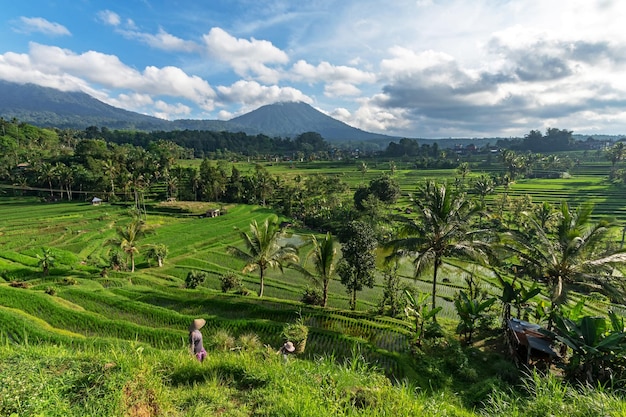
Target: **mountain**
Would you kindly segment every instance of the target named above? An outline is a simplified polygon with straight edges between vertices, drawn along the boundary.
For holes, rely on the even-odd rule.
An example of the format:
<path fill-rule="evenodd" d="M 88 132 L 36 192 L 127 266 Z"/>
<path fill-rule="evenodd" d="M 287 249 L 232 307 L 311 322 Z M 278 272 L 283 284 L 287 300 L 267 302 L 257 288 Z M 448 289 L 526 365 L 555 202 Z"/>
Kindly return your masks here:
<path fill-rule="evenodd" d="M 318 132 L 325 140 L 338 142 L 343 141 L 392 140 L 394 137 L 371 133 L 350 126 L 318 111 L 309 105 L 301 102 L 287 102 L 268 105 L 228 121 L 212 120 L 178 120 L 170 121 L 125 110 L 108 105 L 87 94 L 80 92 L 67 92 L 31 84 L 20 84 L 0 81 L 0 117 L 7 119 L 16 118 L 20 121 L 43 127 L 50 127 L 84 129 L 91 126 L 104 127 L 121 130 L 128 129 L 149 131 L 162 130 L 200 130 L 244 132 L 251 135 L 262 134 L 272 137 L 293 137 L 306 132 Z"/>
<path fill-rule="evenodd" d="M 6 119 L 16 118 L 21 121 L 44 127 L 72 128 L 81 129 L 91 126 L 105 126 L 111 129 L 123 129 L 132 128 L 140 130 L 153 130 L 159 126 L 166 126 L 168 121 L 128 111 L 111 106 L 100 101 L 87 94 L 79 92 L 67 92 L 31 84 L 19 84 L 0 81 L 0 115 Z"/>
<path fill-rule="evenodd" d="M 282 102 L 263 106 L 255 110 L 235 118 L 230 121 L 251 130 L 256 130 L 269 136 L 285 136 L 292 137 L 302 133 L 314 131 L 318 133 L 327 140 L 334 141 L 384 139 L 394 139 L 389 136 L 371 133 L 355 128 L 322 113 L 305 103 L 301 102 Z"/>

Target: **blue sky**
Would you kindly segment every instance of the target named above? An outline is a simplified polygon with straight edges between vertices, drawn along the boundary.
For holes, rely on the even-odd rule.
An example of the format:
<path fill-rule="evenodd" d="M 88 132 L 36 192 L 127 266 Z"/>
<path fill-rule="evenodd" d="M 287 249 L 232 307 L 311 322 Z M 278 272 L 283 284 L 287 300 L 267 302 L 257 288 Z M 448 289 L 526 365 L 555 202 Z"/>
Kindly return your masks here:
<path fill-rule="evenodd" d="M 626 134 L 626 32 L 623 28 L 626 2 L 617 0 L 579 0 L 557 1 L 533 0 L 310 0 L 306 2 L 287 0 L 156 0 L 97 1 L 93 0 L 26 0 L 4 2 L 0 14 L 0 79 L 23 83 L 32 83 L 69 91 L 82 91 L 117 107 L 167 119 L 228 119 L 277 101 L 302 101 L 339 120 L 368 131 L 400 136 L 424 138 L 522 136 L 533 129 L 560 128 L 583 134 Z"/>

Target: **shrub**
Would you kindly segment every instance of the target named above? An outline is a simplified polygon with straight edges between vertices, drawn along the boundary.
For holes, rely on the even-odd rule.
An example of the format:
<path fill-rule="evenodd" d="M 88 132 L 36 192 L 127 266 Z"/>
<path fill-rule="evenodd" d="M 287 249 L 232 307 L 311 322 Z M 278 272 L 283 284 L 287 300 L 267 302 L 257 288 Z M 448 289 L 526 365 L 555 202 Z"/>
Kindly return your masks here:
<path fill-rule="evenodd" d="M 50 286 L 45 289 L 45 293 L 49 295 L 54 296 L 56 295 L 56 289 L 54 287 L 50 287 Z"/>
<path fill-rule="evenodd" d="M 219 329 L 212 335 L 208 341 L 208 345 L 212 347 L 213 349 L 218 350 L 226 351 L 234 349 L 236 346 L 235 339 L 227 330 Z"/>
<path fill-rule="evenodd" d="M 262 344 L 259 338 L 256 334 L 252 333 L 247 333 L 239 336 L 236 343 L 237 347 L 242 350 L 249 351 L 253 351 L 260 350 Z"/>
<path fill-rule="evenodd" d="M 207 273 L 202 271 L 197 271 L 193 270 L 195 271 L 190 271 L 185 279 L 185 287 L 190 289 L 194 289 L 203 283 L 204 283 L 207 277 Z"/>
<path fill-rule="evenodd" d="M 19 288 L 28 288 L 29 286 L 29 284 L 25 282 L 21 281 L 17 281 L 13 280 L 9 285 L 12 287 Z"/>
<path fill-rule="evenodd" d="M 302 353 L 304 350 L 308 336 L 309 328 L 305 325 L 303 320 L 301 316 L 293 323 L 288 323 L 283 327 L 282 334 L 283 338 L 287 341 L 291 341 L 294 345 L 296 349 L 296 353 Z"/>
<path fill-rule="evenodd" d="M 322 306 L 323 304 L 323 295 L 316 289 L 306 288 L 302 296 L 301 300 L 304 304 Z"/>
<path fill-rule="evenodd" d="M 116 271 L 123 271 L 128 269 L 127 267 L 127 263 L 125 258 L 121 253 L 116 251 L 111 254 L 110 261 L 110 268 Z"/>
<path fill-rule="evenodd" d="M 239 276 L 232 272 L 227 273 L 220 276 L 221 287 L 221 291 L 225 293 L 232 290 L 239 290 L 243 288 L 242 282 Z"/>
<path fill-rule="evenodd" d="M 59 283 L 62 285 L 67 285 L 67 286 L 71 285 L 75 285 L 77 284 L 77 280 L 74 278 L 70 277 L 66 277 Z"/>

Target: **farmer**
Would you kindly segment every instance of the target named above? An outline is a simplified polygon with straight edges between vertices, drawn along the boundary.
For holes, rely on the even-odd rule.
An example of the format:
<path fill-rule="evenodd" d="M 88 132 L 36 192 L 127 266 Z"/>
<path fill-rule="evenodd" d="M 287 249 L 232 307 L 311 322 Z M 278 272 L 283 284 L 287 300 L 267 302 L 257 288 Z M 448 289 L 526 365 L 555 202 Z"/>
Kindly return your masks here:
<path fill-rule="evenodd" d="M 287 356 L 295 351 L 295 347 L 291 341 L 286 341 L 282 346 L 276 353 L 278 354 L 282 354 L 284 359 L 282 360 L 287 361 Z"/>
<path fill-rule="evenodd" d="M 200 330 L 206 323 L 205 319 L 198 318 L 200 319 L 194 319 L 189 329 L 189 340 L 190 352 L 201 362 L 204 360 L 207 354 L 203 346 L 203 338 L 202 334 Z"/>

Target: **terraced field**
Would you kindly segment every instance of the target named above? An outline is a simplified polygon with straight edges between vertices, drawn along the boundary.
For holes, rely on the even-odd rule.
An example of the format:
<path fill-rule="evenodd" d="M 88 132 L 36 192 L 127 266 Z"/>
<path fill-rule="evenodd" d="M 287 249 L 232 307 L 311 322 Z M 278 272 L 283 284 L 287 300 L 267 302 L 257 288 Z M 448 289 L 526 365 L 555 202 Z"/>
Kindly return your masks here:
<path fill-rule="evenodd" d="M 408 346 L 408 324 L 399 320 L 377 316 L 366 311 L 375 307 L 379 289 L 367 290 L 359 303 L 360 312 L 348 312 L 333 307 L 327 311 L 317 308 L 307 308 L 298 301 L 309 282 L 293 269 L 285 273 L 271 272 L 266 282 L 266 297 L 260 301 L 255 295 L 258 279 L 256 275 L 241 276 L 252 295 L 245 297 L 219 292 L 219 276 L 228 271 L 240 272 L 243 264 L 226 253 L 226 246 L 239 243 L 238 228 L 246 230 L 251 220 L 263 221 L 270 213 L 266 209 L 243 206 L 229 208 L 227 215 L 211 219 L 153 213 L 148 215 L 148 222 L 156 231 L 142 240 L 142 244 L 166 243 L 170 250 L 164 268 L 150 267 L 145 259 L 138 257 L 136 273 L 110 271 L 104 278 L 100 273 L 112 248 L 104 243 L 115 235 L 115 225 L 128 221 L 123 206 L 93 206 L 82 203 L 45 204 L 19 200 L 1 200 L 0 206 L 0 274 L 0 342 L 34 343 L 41 341 L 69 344 L 106 344 L 123 340 L 161 349 L 185 349 L 188 323 L 196 316 L 207 318 L 207 337 L 219 329 L 229 331 L 234 337 L 251 332 L 257 334 L 263 342 L 275 346 L 280 345 L 282 326 L 302 315 L 311 329 L 305 356 L 310 357 L 326 353 L 348 358 L 356 348 L 372 363 L 399 377 L 412 371 L 399 363 L 409 360 L 405 356 Z M 56 260 L 49 277 L 43 278 L 37 257 L 42 248 L 50 248 Z M 205 284 L 194 290 L 184 288 L 184 279 L 190 270 L 201 270 L 210 273 Z M 331 284 L 331 305 L 344 308 L 348 305 L 346 292 L 337 281 Z M 15 288 L 8 284 L 14 281 L 23 281 L 29 288 Z"/>
<path fill-rule="evenodd" d="M 299 301 L 309 282 L 298 272 L 288 269 L 283 273 L 272 270 L 266 278 L 265 299 L 255 297 L 259 279 L 256 274 L 241 275 L 243 263 L 227 254 L 226 247 L 240 243 L 238 230 L 247 230 L 251 220 L 262 221 L 273 213 L 263 207 L 230 206 L 226 215 L 215 218 L 202 218 L 173 210 L 148 209 L 147 223 L 155 231 L 140 241 L 144 249 L 153 244 L 165 244 L 170 251 L 163 268 L 153 266 L 140 254 L 136 260 L 138 271 L 134 273 L 110 271 L 104 276 L 100 275 L 113 249 L 104 243 L 115 236 L 115 227 L 129 222 L 127 207 L 120 205 L 93 206 L 87 203 L 46 203 L 24 198 L 1 198 L 0 206 L 0 341 L 30 343 L 46 341 L 68 344 L 110 344 L 122 340 L 160 349 L 185 349 L 187 324 L 196 316 L 207 318 L 207 333 L 226 330 L 236 336 L 254 331 L 264 343 L 278 347 L 282 325 L 295 319 L 300 311 L 311 329 L 305 355 L 310 358 L 324 354 L 350 358 L 356 348 L 371 363 L 398 377 L 416 372 L 408 352 L 409 328 L 408 322 L 375 315 L 382 291 L 381 276 L 372 289 L 366 288 L 358 294 L 357 312 L 347 311 L 348 297 L 343 286 L 336 280 L 330 283 L 329 309 L 306 307 Z M 494 207 L 505 192 L 511 197 L 529 196 L 534 203 L 567 201 L 572 207 L 584 202 L 595 202 L 595 217 L 610 216 L 626 225 L 626 192 L 606 183 L 606 163 L 579 167 L 571 178 L 518 180 L 506 190 L 499 188 L 487 200 Z M 468 265 L 458 264 L 462 271 L 445 268 L 440 273 L 437 303 L 444 308 L 439 316 L 444 324 L 454 329 L 457 319 L 452 300 L 469 275 L 482 276 L 482 286 L 495 296 L 499 291 L 487 271 Z M 455 170 L 421 171 L 402 168 L 396 174 L 404 195 L 398 206 L 408 205 L 407 194 L 426 178 L 438 179 L 453 178 Z M 364 175 L 356 170 L 343 174 L 344 166 L 329 167 L 328 173 L 339 175 L 353 187 L 376 177 L 388 168 L 382 165 Z M 252 295 L 221 294 L 219 277 L 226 272 L 236 272 Z M 415 280 L 410 263 L 405 263 L 399 271 L 402 283 L 428 293 L 432 285 L 429 272 Z M 208 280 L 196 290 L 184 289 L 184 278 L 193 270 L 208 272 Z M 48 247 L 57 259 L 48 277 L 42 277 L 38 256 Z M 597 312 L 606 312 L 610 305 L 598 299 L 588 306 Z M 292 230 L 298 240 L 305 242 L 310 231 Z M 273 166 L 290 176 L 304 171 Z M 12 281 L 24 281 L 29 288 L 10 287 Z"/>

